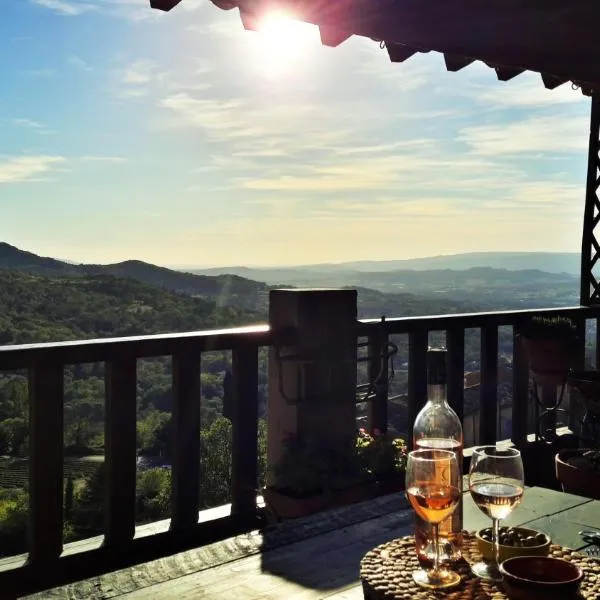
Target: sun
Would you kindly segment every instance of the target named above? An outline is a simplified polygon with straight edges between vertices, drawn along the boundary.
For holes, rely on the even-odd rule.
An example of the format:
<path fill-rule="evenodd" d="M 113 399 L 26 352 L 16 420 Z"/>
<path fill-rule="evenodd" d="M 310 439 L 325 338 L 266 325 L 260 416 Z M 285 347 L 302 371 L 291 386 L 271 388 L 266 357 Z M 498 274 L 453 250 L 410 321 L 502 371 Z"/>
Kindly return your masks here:
<path fill-rule="evenodd" d="M 283 12 L 270 12 L 261 19 L 258 26 L 256 43 L 258 52 L 256 59 L 259 63 L 257 66 L 264 75 L 271 78 L 292 74 L 302 61 L 306 59 L 310 50 L 318 45 L 318 28 L 298 21 L 288 14 Z"/>

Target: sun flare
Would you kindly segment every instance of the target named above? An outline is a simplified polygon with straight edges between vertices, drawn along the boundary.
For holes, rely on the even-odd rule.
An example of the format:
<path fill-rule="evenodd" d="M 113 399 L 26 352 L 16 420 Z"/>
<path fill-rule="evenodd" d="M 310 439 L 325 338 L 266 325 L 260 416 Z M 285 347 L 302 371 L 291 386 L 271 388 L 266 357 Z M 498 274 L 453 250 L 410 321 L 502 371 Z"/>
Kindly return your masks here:
<path fill-rule="evenodd" d="M 310 49 L 316 45 L 315 38 L 318 34 L 318 28 L 295 20 L 290 15 L 283 12 L 269 12 L 260 22 L 257 39 L 259 68 L 267 77 L 278 77 L 292 72 L 306 56 Z"/>

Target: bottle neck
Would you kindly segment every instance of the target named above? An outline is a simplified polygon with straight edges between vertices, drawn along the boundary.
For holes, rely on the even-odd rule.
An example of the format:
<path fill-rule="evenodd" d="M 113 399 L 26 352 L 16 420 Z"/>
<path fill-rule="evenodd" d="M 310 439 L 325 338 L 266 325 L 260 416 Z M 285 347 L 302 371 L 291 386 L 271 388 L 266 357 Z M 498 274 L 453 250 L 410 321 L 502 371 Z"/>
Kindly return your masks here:
<path fill-rule="evenodd" d="M 427 400 L 433 404 L 439 405 L 447 402 L 447 388 L 445 383 L 438 383 L 434 384 L 428 384 L 427 391 Z"/>

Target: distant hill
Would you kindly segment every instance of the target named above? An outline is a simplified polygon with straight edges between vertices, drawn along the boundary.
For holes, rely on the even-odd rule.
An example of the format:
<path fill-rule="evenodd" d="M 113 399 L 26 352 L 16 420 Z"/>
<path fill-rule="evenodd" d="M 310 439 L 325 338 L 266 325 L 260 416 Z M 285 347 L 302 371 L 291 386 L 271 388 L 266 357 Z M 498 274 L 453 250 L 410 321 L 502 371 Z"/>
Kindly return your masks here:
<path fill-rule="evenodd" d="M 229 307 L 218 307 L 214 302 L 168 291 L 130 279 L 124 279 L 109 275 L 46 277 L 19 270 L 0 269 L 0 344 L 26 343 L 171 332 L 201 330 L 245 324 L 262 321 L 263 315 Z"/>
<path fill-rule="evenodd" d="M 0 268 L 14 269 L 42 276 L 70 276 L 111 275 L 123 278 L 128 278 L 176 292 L 209 299 L 219 306 L 234 306 L 252 311 L 260 309 L 266 300 L 269 288 L 265 283 L 249 280 L 233 274 L 229 275 L 204 276 L 172 270 L 140 261 L 131 260 L 109 265 L 97 265 L 75 264 L 44 257 L 22 250 L 5 243 L 0 243 Z"/>
<path fill-rule="evenodd" d="M 232 273 L 264 281 L 268 281 L 278 277 L 288 278 L 291 273 L 300 271 L 314 274 L 346 271 L 373 272 L 405 270 L 440 270 L 444 269 L 461 270 L 479 267 L 486 267 L 513 270 L 537 270 L 552 273 L 567 273 L 578 276 L 580 269 L 580 253 L 525 252 L 482 252 L 444 255 L 402 260 L 345 262 L 337 264 L 329 263 L 283 267 L 252 268 L 235 266 L 206 269 L 189 269 L 193 273 L 212 274 Z"/>

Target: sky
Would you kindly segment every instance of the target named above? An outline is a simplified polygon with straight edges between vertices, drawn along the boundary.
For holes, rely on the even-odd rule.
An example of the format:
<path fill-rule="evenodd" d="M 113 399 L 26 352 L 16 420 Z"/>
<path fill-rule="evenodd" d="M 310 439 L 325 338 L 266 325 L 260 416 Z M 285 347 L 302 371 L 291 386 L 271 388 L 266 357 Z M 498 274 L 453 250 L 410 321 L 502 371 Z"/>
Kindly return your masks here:
<path fill-rule="evenodd" d="M 579 251 L 585 191 L 589 100 L 568 84 L 546 91 L 538 74 L 526 73 L 506 83 L 497 81 L 493 70 L 477 62 L 457 73 L 447 73 L 440 53 L 417 54 L 402 64 L 393 64 L 378 43 L 355 36 L 334 49 L 321 46 L 317 28 L 271 14 L 259 32 L 245 32 L 237 11 L 222 11 L 206 0 L 185 0 L 169 13 L 154 12 L 145 0 L 0 0 L 0 240 L 39 254 L 81 262 L 108 263 L 132 258 L 177 267 L 277 265 L 396 259 L 477 251 Z"/>

